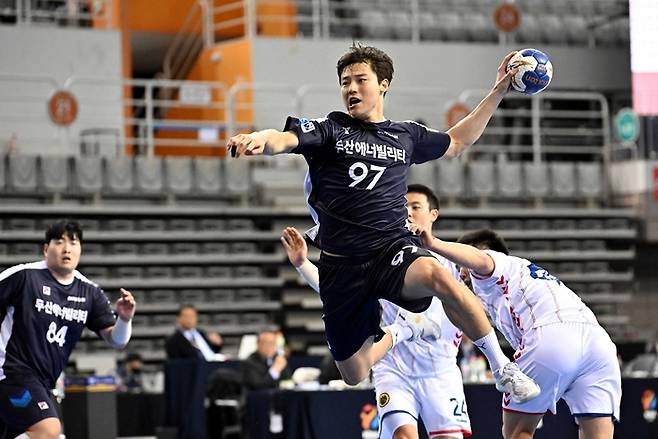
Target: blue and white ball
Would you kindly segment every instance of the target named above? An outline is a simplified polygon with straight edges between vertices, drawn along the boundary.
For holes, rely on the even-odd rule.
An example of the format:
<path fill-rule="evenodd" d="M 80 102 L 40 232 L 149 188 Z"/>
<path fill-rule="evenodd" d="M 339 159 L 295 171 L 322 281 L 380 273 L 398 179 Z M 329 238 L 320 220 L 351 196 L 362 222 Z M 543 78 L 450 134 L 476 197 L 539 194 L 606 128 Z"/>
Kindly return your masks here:
<path fill-rule="evenodd" d="M 507 66 L 507 70 L 514 68 L 518 68 L 518 72 L 513 76 L 511 82 L 514 89 L 523 93 L 533 95 L 538 93 L 545 89 L 551 81 L 553 74 L 553 67 L 551 62 L 546 54 L 536 49 L 530 48 L 519 50 L 511 59 Z"/>

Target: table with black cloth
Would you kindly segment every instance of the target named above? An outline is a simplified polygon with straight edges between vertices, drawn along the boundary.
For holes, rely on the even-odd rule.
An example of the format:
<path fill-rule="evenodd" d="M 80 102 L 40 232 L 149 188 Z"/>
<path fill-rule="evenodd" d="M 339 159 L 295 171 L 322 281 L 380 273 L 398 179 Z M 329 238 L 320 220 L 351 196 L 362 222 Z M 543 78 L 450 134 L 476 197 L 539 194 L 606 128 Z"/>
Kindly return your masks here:
<path fill-rule="evenodd" d="M 134 393 L 117 393 L 117 429 L 119 437 L 142 436 L 155 436 L 157 426 L 164 425 L 165 419 L 165 401 L 163 393 Z"/>
<path fill-rule="evenodd" d="M 279 390 L 250 392 L 247 401 L 247 426 L 250 438 L 302 439 L 357 438 L 377 437 L 375 432 L 362 427 L 362 412 L 367 420 L 368 404 L 375 405 L 374 390 L 313 391 Z M 650 422 L 646 419 L 643 407 L 643 394 L 647 408 L 650 404 L 648 391 L 658 395 L 658 379 L 623 379 L 623 394 L 621 410 L 621 423 L 616 426 L 615 439 L 658 439 L 658 420 Z M 501 395 L 492 384 L 469 384 L 464 387 L 473 431 L 472 439 L 501 438 Z M 543 425 L 534 436 L 538 439 L 559 438 L 578 439 L 577 429 L 565 403 L 560 400 L 557 416 L 545 415 Z M 270 412 L 282 415 L 283 431 L 277 434 L 270 433 Z M 427 438 L 426 434 L 421 434 L 421 438 Z"/>
<path fill-rule="evenodd" d="M 206 439 L 207 435 L 206 411 L 204 405 L 204 401 L 208 387 L 208 379 L 213 372 L 219 368 L 240 369 L 241 361 L 209 362 L 195 359 L 169 360 L 165 365 L 165 379 L 166 425 L 178 427 L 178 439 Z"/>

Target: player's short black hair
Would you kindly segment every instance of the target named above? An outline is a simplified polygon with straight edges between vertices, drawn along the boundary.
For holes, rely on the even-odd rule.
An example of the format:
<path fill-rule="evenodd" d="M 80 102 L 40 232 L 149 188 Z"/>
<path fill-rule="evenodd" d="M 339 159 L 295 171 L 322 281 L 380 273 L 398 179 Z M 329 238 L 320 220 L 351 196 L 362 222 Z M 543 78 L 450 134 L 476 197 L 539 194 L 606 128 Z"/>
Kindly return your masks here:
<path fill-rule="evenodd" d="M 130 352 L 126 354 L 125 361 L 126 363 L 134 361 L 143 361 L 143 358 L 141 354 L 137 352 Z"/>
<path fill-rule="evenodd" d="M 457 242 L 475 247 L 481 249 L 490 249 L 507 255 L 509 254 L 509 250 L 503 238 L 491 229 L 479 229 L 465 234 L 460 237 Z"/>
<path fill-rule="evenodd" d="M 337 70 L 339 81 L 340 81 L 343 70 L 347 67 L 354 64 L 363 63 L 368 64 L 376 75 L 379 83 L 386 79 L 391 83 L 394 71 L 392 59 L 386 53 L 379 49 L 371 46 L 363 46 L 359 43 L 355 43 L 348 52 L 343 55 L 337 62 Z"/>
<path fill-rule="evenodd" d="M 196 312 L 198 312 L 196 307 L 193 304 L 189 303 L 184 303 L 180 305 L 177 314 L 177 316 L 179 316 L 187 309 L 191 309 L 195 311 Z"/>
<path fill-rule="evenodd" d="M 46 230 L 44 243 L 47 244 L 52 240 L 56 240 L 66 236 L 77 239 L 78 241 L 82 242 L 83 234 L 82 228 L 78 222 L 66 219 L 63 219 L 50 224 Z"/>
<path fill-rule="evenodd" d="M 440 210 L 440 203 L 439 199 L 433 191 L 428 187 L 424 185 L 418 184 L 410 184 L 407 189 L 407 193 L 419 193 L 425 195 L 428 201 L 430 209 L 435 209 Z"/>

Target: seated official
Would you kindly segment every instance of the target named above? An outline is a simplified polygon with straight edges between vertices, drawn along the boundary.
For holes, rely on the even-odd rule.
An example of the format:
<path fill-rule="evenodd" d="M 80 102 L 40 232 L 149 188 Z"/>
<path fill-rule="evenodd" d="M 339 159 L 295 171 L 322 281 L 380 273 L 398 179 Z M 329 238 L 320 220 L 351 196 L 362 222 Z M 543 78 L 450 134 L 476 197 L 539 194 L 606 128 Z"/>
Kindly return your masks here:
<path fill-rule="evenodd" d="M 248 390 L 253 390 L 273 388 L 277 388 L 280 381 L 290 379 L 292 375 L 287 363 L 287 358 L 283 353 L 279 353 L 277 348 L 277 333 L 273 331 L 264 331 L 258 334 L 257 351 L 251 354 L 243 363 L 243 369 L 244 383 Z"/>
<path fill-rule="evenodd" d="M 196 358 L 208 361 L 216 361 L 217 355 L 221 350 L 223 343 L 221 336 L 217 333 L 207 333 L 201 329 L 197 328 L 198 316 L 196 308 L 190 304 L 183 304 L 179 310 L 176 319 L 176 330 L 166 341 L 165 346 L 168 359 L 192 359 Z"/>

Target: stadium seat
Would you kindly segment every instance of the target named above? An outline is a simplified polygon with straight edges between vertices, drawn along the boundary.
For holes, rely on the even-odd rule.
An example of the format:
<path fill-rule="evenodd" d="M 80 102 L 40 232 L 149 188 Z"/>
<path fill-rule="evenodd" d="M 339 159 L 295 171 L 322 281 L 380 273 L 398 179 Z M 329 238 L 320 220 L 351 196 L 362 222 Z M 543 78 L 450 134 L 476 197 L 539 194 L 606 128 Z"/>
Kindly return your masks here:
<path fill-rule="evenodd" d="M 114 218 L 106 221 L 105 226 L 106 230 L 117 231 L 132 231 L 136 229 L 134 221 L 130 219 L 118 218 Z"/>
<path fill-rule="evenodd" d="M 549 15 L 538 15 L 538 24 L 541 30 L 546 37 L 547 42 L 551 44 L 562 45 L 567 43 L 569 36 L 569 31 L 565 29 L 564 25 L 560 17 L 551 14 Z"/>
<path fill-rule="evenodd" d="M 422 164 L 416 165 L 412 165 L 409 170 L 408 179 L 407 184 L 421 184 L 429 187 L 434 190 L 436 187 L 436 166 L 435 162 L 431 161 Z"/>
<path fill-rule="evenodd" d="M 438 190 L 440 196 L 448 198 L 449 203 L 454 204 L 455 200 L 462 196 L 465 191 L 465 187 L 464 164 L 459 160 L 441 160 L 437 162 L 438 164 L 438 169 L 437 173 L 438 179 Z"/>
<path fill-rule="evenodd" d="M 168 266 L 146 266 L 143 271 L 144 277 L 149 278 L 168 278 L 173 277 L 173 268 Z"/>
<path fill-rule="evenodd" d="M 496 189 L 496 180 L 494 162 L 487 160 L 468 162 L 468 168 L 469 186 L 473 196 L 483 202 L 494 194 Z"/>
<path fill-rule="evenodd" d="M 551 182 L 552 196 L 559 198 L 572 198 L 576 196 L 575 164 L 572 162 L 553 162 L 549 164 Z"/>
<path fill-rule="evenodd" d="M 361 28 L 363 32 L 364 37 L 375 39 L 390 39 L 394 37 L 394 32 L 385 12 L 377 9 L 365 9 L 360 11 L 359 15 Z"/>
<path fill-rule="evenodd" d="M 196 229 L 196 222 L 194 219 L 180 218 L 175 218 L 167 221 L 166 226 L 166 230 L 188 231 L 192 231 Z"/>
<path fill-rule="evenodd" d="M 602 197 L 604 193 L 604 188 L 601 164 L 598 162 L 580 162 L 576 164 L 578 194 L 583 197 L 590 199 L 598 199 Z"/>
<path fill-rule="evenodd" d="M 186 303 L 199 304 L 205 302 L 205 294 L 203 290 L 199 289 L 184 289 L 180 291 L 179 296 L 181 302 Z"/>
<path fill-rule="evenodd" d="M 421 40 L 440 40 L 442 36 L 442 31 L 438 28 L 436 16 L 432 13 L 428 11 L 419 15 L 419 31 Z"/>
<path fill-rule="evenodd" d="M 241 289 L 236 292 L 236 301 L 241 302 L 261 302 L 267 300 L 266 294 L 264 290 L 258 289 Z"/>
<path fill-rule="evenodd" d="M 139 246 L 139 253 L 145 255 L 164 255 L 169 253 L 169 246 L 163 242 L 147 242 Z"/>
<path fill-rule="evenodd" d="M 174 269 L 174 276 L 180 278 L 199 278 L 203 277 L 203 268 L 199 266 L 175 266 Z"/>
<path fill-rule="evenodd" d="M 36 192 L 38 189 L 38 160 L 37 156 L 25 155 L 10 155 L 8 158 L 8 187 L 12 190 L 18 192 Z"/>
<path fill-rule="evenodd" d="M 233 276 L 233 272 L 231 267 L 227 266 L 215 265 L 211 265 L 204 268 L 204 275 L 207 277 L 222 277 L 227 278 Z"/>
<path fill-rule="evenodd" d="M 106 179 L 104 188 L 107 193 L 114 194 L 131 194 L 134 188 L 133 167 L 133 160 L 129 157 L 124 156 L 120 157 L 107 158 L 105 164 L 106 170 Z"/>
<path fill-rule="evenodd" d="M 198 226 L 199 230 L 223 230 L 226 228 L 226 224 L 224 220 L 219 218 L 201 218 L 198 222 Z"/>
<path fill-rule="evenodd" d="M 182 254 L 188 254 L 193 255 L 199 253 L 199 247 L 198 243 L 192 242 L 176 242 L 171 245 L 171 251 L 173 255 Z"/>
<path fill-rule="evenodd" d="M 410 40 L 412 37 L 412 23 L 410 13 L 404 10 L 397 9 L 391 9 L 388 14 L 387 21 L 388 19 L 389 25 L 393 31 L 393 35 L 396 39 L 405 40 Z"/>
<path fill-rule="evenodd" d="M 232 196 L 238 196 L 245 201 L 251 189 L 251 178 L 249 162 L 248 160 L 230 160 L 225 163 L 225 182 L 227 193 Z"/>
<path fill-rule="evenodd" d="M 136 230 L 147 231 L 164 231 L 166 222 L 164 219 L 156 218 L 148 218 L 136 220 L 135 227 L 136 225 Z"/>
<path fill-rule="evenodd" d="M 467 29 L 464 29 L 462 17 L 460 14 L 453 12 L 444 12 L 438 14 L 436 18 L 437 23 L 436 24 L 437 28 L 441 31 L 444 41 L 466 41 L 468 38 L 468 34 Z"/>
<path fill-rule="evenodd" d="M 547 164 L 543 162 L 537 163 L 532 163 L 524 162 L 523 167 L 524 186 L 528 196 L 535 199 L 536 201 L 542 199 L 548 195 L 550 186 L 548 177 L 549 177 Z"/>
<path fill-rule="evenodd" d="M 166 192 L 178 195 L 190 194 L 193 189 L 192 160 L 190 157 L 165 157 L 164 162 L 164 174 L 165 176 L 164 185 Z"/>
<path fill-rule="evenodd" d="M 207 294 L 208 298 L 208 301 L 212 303 L 230 303 L 234 302 L 235 298 L 235 291 L 228 289 L 210 289 Z"/>
<path fill-rule="evenodd" d="M 223 190 L 221 162 L 219 159 L 211 158 L 202 158 L 196 157 L 194 161 L 195 188 L 198 193 L 204 195 L 209 195 L 220 196 Z"/>
<path fill-rule="evenodd" d="M 203 254 L 224 254 L 228 253 L 229 246 L 227 243 L 219 242 L 203 242 L 200 247 L 200 252 Z"/>
<path fill-rule="evenodd" d="M 164 183 L 163 182 L 163 170 L 162 159 L 159 157 L 136 156 L 134 160 L 135 166 L 135 189 L 141 193 L 150 194 L 158 194 L 163 192 Z"/>
<path fill-rule="evenodd" d="M 521 162 L 510 162 L 507 161 L 498 163 L 497 168 L 498 195 L 504 198 L 513 199 L 519 199 L 523 194 L 523 183 Z"/>
<path fill-rule="evenodd" d="M 5 155 L 0 155 L 0 192 L 3 192 L 6 188 L 6 163 L 7 159 Z"/>
<path fill-rule="evenodd" d="M 65 156 L 41 156 L 40 162 L 41 178 L 41 185 L 44 191 L 51 193 L 62 193 L 68 190 L 69 184 L 69 157 Z"/>
<path fill-rule="evenodd" d="M 490 13 L 481 13 L 471 12 L 463 15 L 462 19 L 463 21 L 463 26 L 468 32 L 468 36 L 471 41 L 486 42 L 496 41 L 498 36 L 498 32 L 495 27 L 492 14 Z"/>
<path fill-rule="evenodd" d="M 75 156 L 73 162 L 73 170 L 72 174 L 73 180 L 72 184 L 75 190 L 83 194 L 93 194 L 100 193 L 103 188 L 103 161 L 101 157 L 93 156 Z"/>

